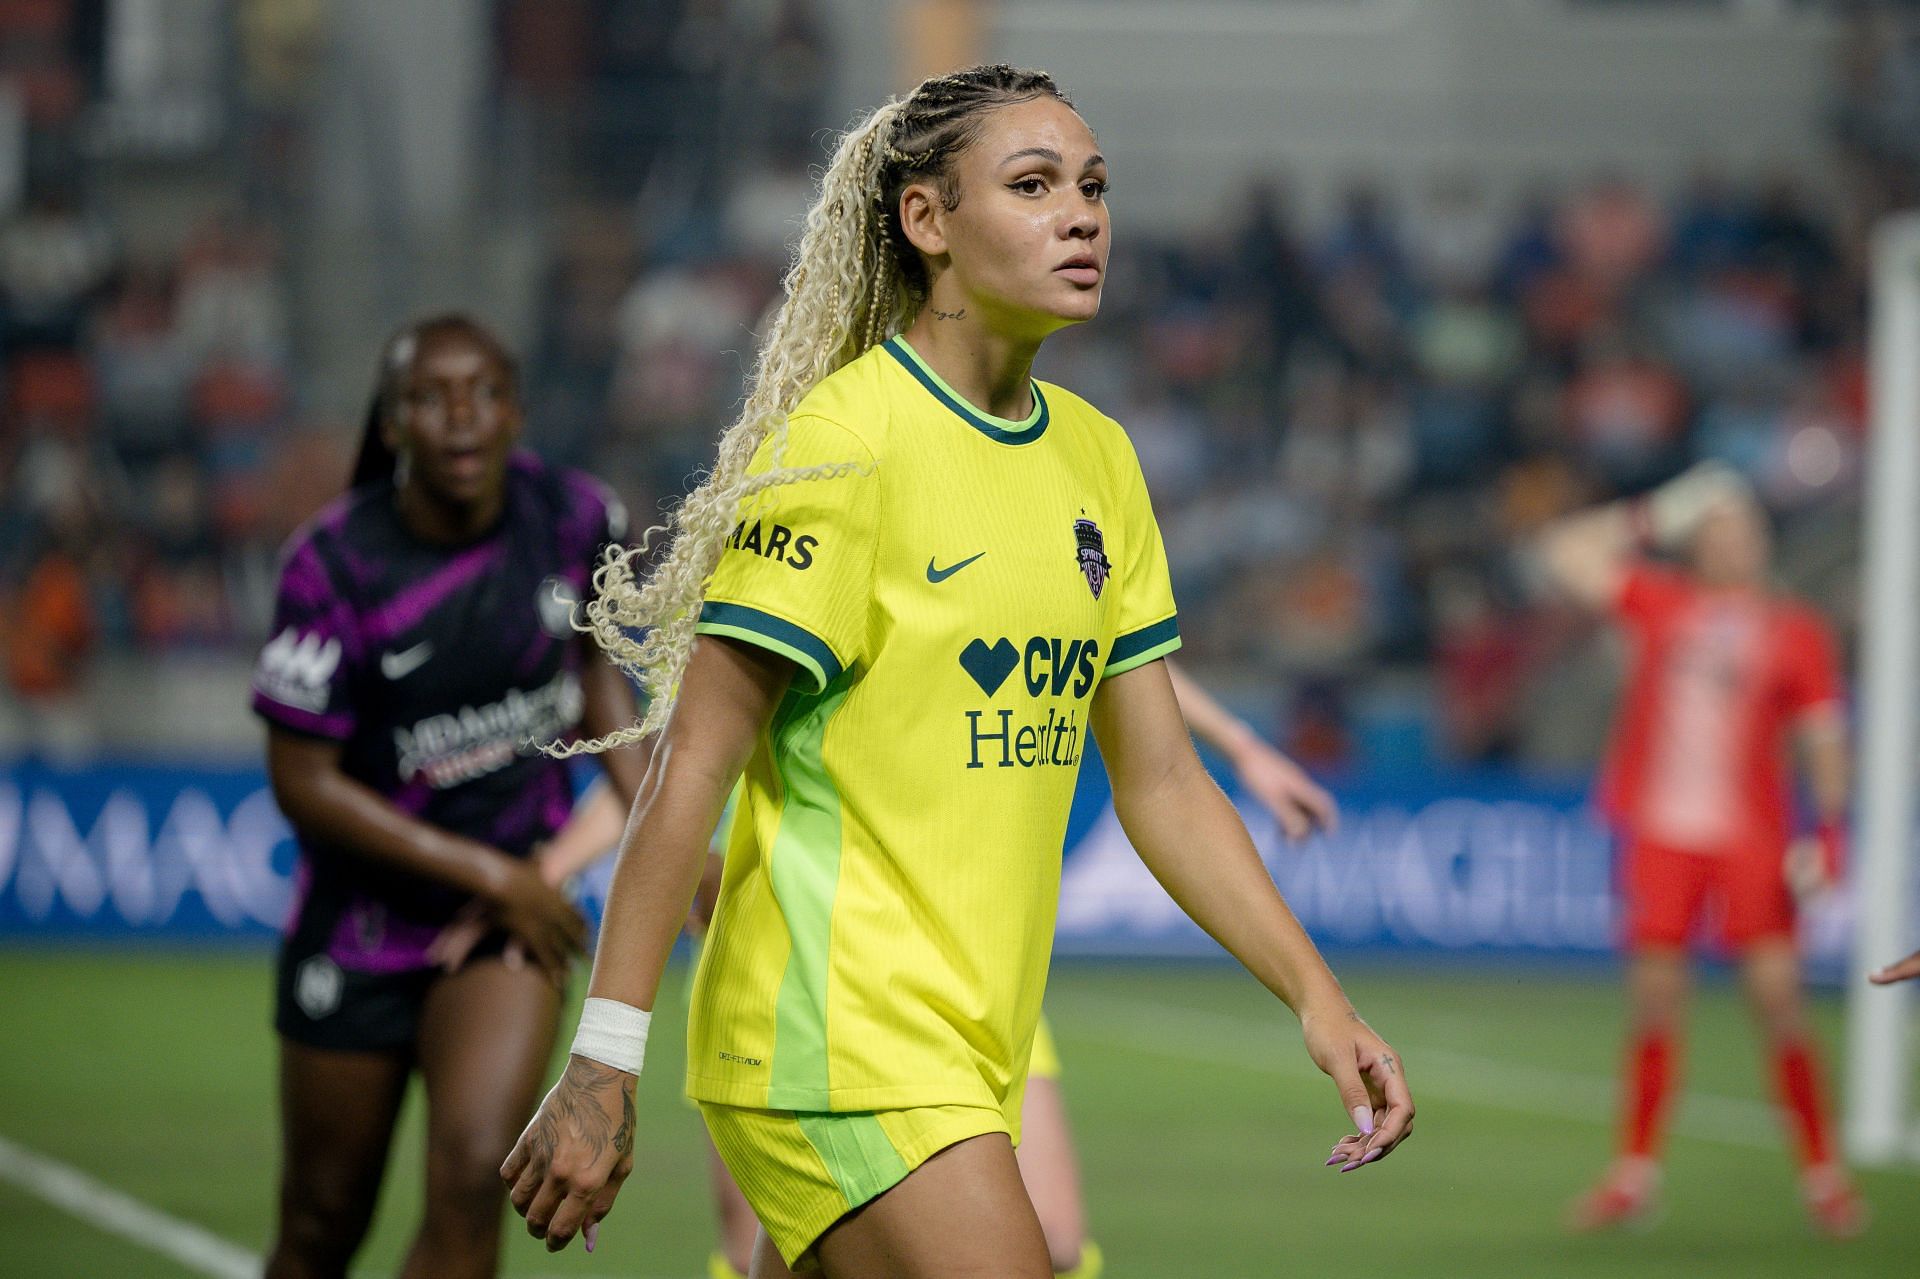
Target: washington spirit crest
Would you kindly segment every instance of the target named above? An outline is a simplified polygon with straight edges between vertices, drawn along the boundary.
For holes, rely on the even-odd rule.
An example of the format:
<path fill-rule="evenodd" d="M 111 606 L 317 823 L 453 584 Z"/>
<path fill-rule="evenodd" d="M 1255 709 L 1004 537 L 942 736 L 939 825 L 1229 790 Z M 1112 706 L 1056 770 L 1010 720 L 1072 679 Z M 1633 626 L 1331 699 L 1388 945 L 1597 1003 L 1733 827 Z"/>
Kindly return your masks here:
<path fill-rule="evenodd" d="M 1083 518 L 1075 521 L 1074 528 L 1077 547 L 1077 561 L 1095 600 L 1099 599 L 1112 567 L 1104 552 L 1103 534 L 1092 520 Z"/>

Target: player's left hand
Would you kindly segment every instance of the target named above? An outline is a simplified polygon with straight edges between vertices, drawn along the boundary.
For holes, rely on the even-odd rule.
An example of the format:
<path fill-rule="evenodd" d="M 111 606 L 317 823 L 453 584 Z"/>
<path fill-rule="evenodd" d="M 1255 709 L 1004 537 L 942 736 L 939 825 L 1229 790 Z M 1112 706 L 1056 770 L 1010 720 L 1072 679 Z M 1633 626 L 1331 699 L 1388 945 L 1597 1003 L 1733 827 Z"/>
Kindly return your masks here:
<path fill-rule="evenodd" d="M 635 1076 L 587 1058 L 569 1054 L 568 1064 L 502 1165 L 499 1175 L 510 1185 L 509 1199 L 533 1236 L 544 1240 L 549 1252 L 558 1252 L 578 1233 L 592 1252 L 599 1222 L 610 1212 L 619 1190 L 632 1171 L 635 1128 Z"/>
<path fill-rule="evenodd" d="M 428 946 L 427 959 L 448 974 L 458 973 L 465 965 L 473 951 L 486 936 L 499 926 L 498 920 L 484 903 L 476 901 L 468 904 L 440 932 Z M 517 937 L 509 937 L 502 948 L 501 959 L 510 970 L 517 971 L 527 966 L 529 961 L 525 947 Z"/>
<path fill-rule="evenodd" d="M 466 907 L 436 935 L 427 950 L 427 958 L 445 972 L 451 974 L 459 971 L 487 930 L 486 916 L 471 904 Z"/>
<path fill-rule="evenodd" d="M 1236 747 L 1230 762 L 1241 785 L 1272 813 L 1288 840 L 1299 841 L 1317 831 L 1335 830 L 1338 820 L 1337 806 L 1331 795 L 1311 779 L 1303 769 L 1250 731 Z"/>
<path fill-rule="evenodd" d="M 1335 1082 L 1346 1111 L 1359 1129 L 1336 1142 L 1326 1166 L 1338 1165 L 1346 1173 L 1384 1158 L 1410 1135 L 1415 1109 L 1400 1057 L 1349 1006 L 1320 1013 L 1309 1011 L 1302 1015 L 1302 1028 L 1310 1058 Z"/>

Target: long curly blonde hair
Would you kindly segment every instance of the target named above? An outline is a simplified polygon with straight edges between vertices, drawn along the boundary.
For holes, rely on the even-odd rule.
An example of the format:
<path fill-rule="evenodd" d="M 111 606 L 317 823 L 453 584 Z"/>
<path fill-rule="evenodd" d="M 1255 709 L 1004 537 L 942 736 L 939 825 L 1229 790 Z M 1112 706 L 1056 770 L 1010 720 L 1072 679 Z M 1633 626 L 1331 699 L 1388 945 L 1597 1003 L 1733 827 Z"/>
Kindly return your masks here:
<path fill-rule="evenodd" d="M 648 702 L 640 722 L 597 739 L 551 748 L 560 756 L 632 744 L 664 727 L 673 712 L 707 585 L 733 528 L 769 490 L 796 482 L 837 478 L 856 468 L 853 463 L 782 467 L 789 414 L 820 381 L 908 325 L 932 287 L 925 261 L 906 238 L 896 216 L 902 193 L 911 182 L 932 182 L 949 210 L 960 202 L 953 161 L 978 135 L 986 113 L 997 107 L 1046 95 L 1067 101 L 1045 73 L 995 64 L 927 80 L 906 97 L 883 104 L 841 137 L 824 174 L 757 357 L 741 413 L 720 437 L 715 465 L 663 525 L 648 530 L 639 545 L 611 551 L 594 576 L 595 594 L 580 624 L 614 663 L 640 684 Z M 671 537 L 668 553 L 643 581 L 634 566 L 663 531 Z M 748 466 L 770 436 L 773 465 L 753 475 Z"/>

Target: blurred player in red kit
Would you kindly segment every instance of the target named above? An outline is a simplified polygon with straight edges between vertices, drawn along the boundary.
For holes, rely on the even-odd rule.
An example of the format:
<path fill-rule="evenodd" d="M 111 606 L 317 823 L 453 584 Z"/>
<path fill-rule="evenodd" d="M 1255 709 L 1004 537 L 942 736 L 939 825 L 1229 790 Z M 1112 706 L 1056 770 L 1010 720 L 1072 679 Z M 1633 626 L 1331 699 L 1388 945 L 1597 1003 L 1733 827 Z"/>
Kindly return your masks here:
<path fill-rule="evenodd" d="M 1807 1208 L 1816 1229 L 1835 1238 L 1857 1234 L 1867 1215 L 1834 1151 L 1819 1054 L 1805 1011 L 1795 933 L 1796 904 L 1836 884 L 1842 867 L 1849 764 L 1838 662 L 1830 630 L 1811 608 L 1769 589 L 1770 536 L 1764 513 L 1737 474 L 1711 465 L 1695 468 L 1640 501 L 1617 503 L 1564 518 L 1544 531 L 1538 550 L 1547 575 L 1574 600 L 1611 618 L 1629 643 L 1629 673 L 1599 799 L 1618 836 L 1631 1013 L 1620 1153 L 1599 1184 L 1572 1204 L 1568 1224 L 1584 1231 L 1646 1220 L 1656 1206 L 1662 1132 L 1677 1085 L 1692 941 L 1704 934 L 1737 959 L 1799 1165 Z M 1814 807 L 1815 833 L 1795 838 L 1791 771 L 1796 747 Z M 1678 552 L 1679 566 L 1661 567 L 1641 554 L 1650 545 Z"/>

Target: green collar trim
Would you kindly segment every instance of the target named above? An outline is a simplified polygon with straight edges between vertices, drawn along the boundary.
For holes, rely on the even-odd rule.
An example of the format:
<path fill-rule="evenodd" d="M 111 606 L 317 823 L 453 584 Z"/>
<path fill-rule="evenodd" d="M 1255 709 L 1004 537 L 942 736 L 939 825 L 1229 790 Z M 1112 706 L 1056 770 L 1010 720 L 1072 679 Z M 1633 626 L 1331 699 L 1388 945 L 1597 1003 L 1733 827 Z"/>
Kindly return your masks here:
<path fill-rule="evenodd" d="M 1037 382 L 1032 384 L 1034 409 L 1025 421 L 1015 421 L 990 415 L 973 407 L 932 370 L 902 336 L 896 335 L 884 344 L 886 351 L 939 401 L 969 425 L 996 442 L 1013 445 L 1029 444 L 1043 435 L 1050 421 L 1050 414 L 1047 402 Z"/>

